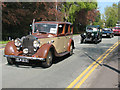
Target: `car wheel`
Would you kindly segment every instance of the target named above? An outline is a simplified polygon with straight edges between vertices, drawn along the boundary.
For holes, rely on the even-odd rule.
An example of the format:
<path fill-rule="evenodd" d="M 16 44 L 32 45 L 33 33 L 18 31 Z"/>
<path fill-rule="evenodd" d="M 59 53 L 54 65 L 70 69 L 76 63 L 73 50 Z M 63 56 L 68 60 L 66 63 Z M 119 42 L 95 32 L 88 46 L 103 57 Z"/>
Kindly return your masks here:
<path fill-rule="evenodd" d="M 112 36 L 114 35 L 110 35 L 110 38 L 114 37 Z"/>
<path fill-rule="evenodd" d="M 84 43 L 84 39 L 82 37 L 81 39 L 81 43 Z"/>
<path fill-rule="evenodd" d="M 114 37 L 114 35 L 111 36 Z"/>
<path fill-rule="evenodd" d="M 13 65 L 15 61 L 14 60 L 13 58 L 9 58 L 7 57 L 8 66 L 9 65 Z"/>
<path fill-rule="evenodd" d="M 100 42 L 102 42 L 102 35 L 100 38 Z"/>
<path fill-rule="evenodd" d="M 97 44 L 98 43 L 98 39 L 96 38 L 95 37 L 95 42 L 93 43 Z"/>
<path fill-rule="evenodd" d="M 71 43 L 70 50 L 70 55 L 74 54 L 73 53 L 73 45 Z"/>
<path fill-rule="evenodd" d="M 47 56 L 46 61 L 42 62 L 42 67 L 47 68 L 51 66 L 52 65 L 53 57 L 52 53 L 53 52 L 49 51 Z"/>

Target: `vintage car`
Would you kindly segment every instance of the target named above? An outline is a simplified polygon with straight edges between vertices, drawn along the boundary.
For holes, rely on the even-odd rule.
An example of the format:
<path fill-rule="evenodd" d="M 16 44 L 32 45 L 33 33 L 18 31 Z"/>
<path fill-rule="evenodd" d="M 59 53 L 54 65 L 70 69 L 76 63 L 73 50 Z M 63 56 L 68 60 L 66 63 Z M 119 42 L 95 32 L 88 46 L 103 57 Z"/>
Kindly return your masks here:
<path fill-rule="evenodd" d="M 99 25 L 95 26 L 94 25 L 90 25 L 86 27 L 86 32 L 82 34 L 81 35 L 81 43 L 88 42 L 86 41 L 94 42 L 96 45 L 97 43 L 102 41 L 102 30 L 101 30 Z"/>
<path fill-rule="evenodd" d="M 114 37 L 114 34 L 112 29 L 110 28 L 103 28 L 102 31 L 102 36 L 105 37 L 110 37 L 110 38 Z"/>
<path fill-rule="evenodd" d="M 41 64 L 42 62 L 42 67 L 44 67 L 46 68 L 51 66 L 53 61 L 54 57 L 60 57 L 65 55 L 68 54 L 72 55 L 73 53 L 74 46 L 74 42 L 72 38 L 73 38 L 73 25 L 71 23 L 67 22 L 48 21 L 35 22 L 35 20 L 34 19 L 32 26 L 32 34 L 30 35 L 25 36 L 20 39 L 21 38 L 18 38 L 13 41 L 8 42 L 5 48 L 5 55 L 3 56 L 7 57 L 8 64 L 12 65 L 19 62 L 25 63 L 29 63 L 33 61 L 40 61 Z"/>
<path fill-rule="evenodd" d="M 117 26 L 113 28 L 114 35 L 120 35 L 120 25 L 119 27 Z"/>

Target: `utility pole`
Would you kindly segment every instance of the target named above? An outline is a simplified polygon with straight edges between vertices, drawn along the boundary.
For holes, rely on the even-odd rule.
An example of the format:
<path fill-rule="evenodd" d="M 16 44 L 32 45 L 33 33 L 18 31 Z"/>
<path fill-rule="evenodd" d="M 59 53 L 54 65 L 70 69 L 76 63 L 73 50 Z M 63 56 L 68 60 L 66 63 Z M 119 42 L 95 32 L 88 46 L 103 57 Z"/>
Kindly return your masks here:
<path fill-rule="evenodd" d="M 56 1 L 56 22 L 57 20 L 57 0 Z"/>

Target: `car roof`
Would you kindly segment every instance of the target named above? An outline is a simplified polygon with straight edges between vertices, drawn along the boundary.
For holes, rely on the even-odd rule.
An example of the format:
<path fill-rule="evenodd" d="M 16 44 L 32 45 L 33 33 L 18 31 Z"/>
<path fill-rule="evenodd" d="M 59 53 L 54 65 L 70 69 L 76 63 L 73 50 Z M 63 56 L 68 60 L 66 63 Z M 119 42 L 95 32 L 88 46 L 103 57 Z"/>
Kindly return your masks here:
<path fill-rule="evenodd" d="M 97 28 L 101 26 L 97 25 L 89 25 L 86 27 L 97 27 Z"/>
<path fill-rule="evenodd" d="M 112 29 L 110 28 L 102 28 L 105 29 Z"/>
<path fill-rule="evenodd" d="M 41 23 L 54 24 L 68 24 L 72 25 L 72 23 L 68 22 L 55 21 L 38 21 L 34 23 Z"/>

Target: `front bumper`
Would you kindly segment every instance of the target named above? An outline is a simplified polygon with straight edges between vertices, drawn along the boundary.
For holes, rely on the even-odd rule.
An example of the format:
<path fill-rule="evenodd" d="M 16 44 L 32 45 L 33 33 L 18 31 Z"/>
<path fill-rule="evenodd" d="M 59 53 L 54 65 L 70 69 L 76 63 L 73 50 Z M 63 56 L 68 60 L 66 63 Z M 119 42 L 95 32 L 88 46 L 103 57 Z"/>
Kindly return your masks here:
<path fill-rule="evenodd" d="M 114 31 L 114 34 L 120 35 L 120 32 L 116 31 Z"/>
<path fill-rule="evenodd" d="M 37 60 L 41 61 L 45 61 L 45 58 L 41 58 L 31 57 L 20 56 L 8 55 L 4 55 L 4 57 L 15 58 L 24 59 Z"/>
<path fill-rule="evenodd" d="M 112 33 L 102 33 L 102 36 L 108 36 L 112 35 Z"/>

